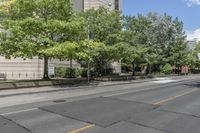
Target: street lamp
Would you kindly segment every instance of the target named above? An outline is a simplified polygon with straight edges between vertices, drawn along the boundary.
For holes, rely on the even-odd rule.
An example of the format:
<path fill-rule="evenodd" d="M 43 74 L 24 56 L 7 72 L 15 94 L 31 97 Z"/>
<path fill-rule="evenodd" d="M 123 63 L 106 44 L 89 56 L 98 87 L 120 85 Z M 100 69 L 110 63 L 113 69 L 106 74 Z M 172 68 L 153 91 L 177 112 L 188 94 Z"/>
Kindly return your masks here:
<path fill-rule="evenodd" d="M 106 4 L 108 6 L 109 10 L 111 10 L 112 4 L 110 0 L 99 0 L 99 2 Z M 89 84 L 90 82 L 90 61 L 88 61 L 87 66 L 87 70 L 88 68 L 87 73 L 87 79 Z M 89 40 L 92 39 L 91 35 L 89 22 L 91 18 L 90 17 L 89 15 L 87 22 L 88 20 L 88 27 L 87 25 L 88 31 L 88 38 Z"/>

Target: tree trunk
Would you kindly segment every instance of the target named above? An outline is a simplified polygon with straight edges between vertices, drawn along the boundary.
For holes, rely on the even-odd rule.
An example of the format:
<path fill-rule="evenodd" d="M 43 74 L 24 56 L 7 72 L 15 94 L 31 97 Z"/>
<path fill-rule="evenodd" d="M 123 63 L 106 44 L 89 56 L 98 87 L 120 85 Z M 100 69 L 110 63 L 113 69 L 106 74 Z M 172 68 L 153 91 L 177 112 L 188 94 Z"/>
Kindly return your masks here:
<path fill-rule="evenodd" d="M 90 82 L 90 62 L 88 62 L 87 65 L 87 78 L 89 84 Z"/>
<path fill-rule="evenodd" d="M 44 70 L 43 79 L 49 79 L 48 70 L 48 57 L 46 56 L 44 56 Z"/>
<path fill-rule="evenodd" d="M 73 66 L 72 61 L 72 57 L 70 60 L 70 66 L 71 70 L 73 68 L 72 64 Z"/>
<path fill-rule="evenodd" d="M 149 74 L 151 74 L 152 68 L 151 64 L 149 64 Z"/>

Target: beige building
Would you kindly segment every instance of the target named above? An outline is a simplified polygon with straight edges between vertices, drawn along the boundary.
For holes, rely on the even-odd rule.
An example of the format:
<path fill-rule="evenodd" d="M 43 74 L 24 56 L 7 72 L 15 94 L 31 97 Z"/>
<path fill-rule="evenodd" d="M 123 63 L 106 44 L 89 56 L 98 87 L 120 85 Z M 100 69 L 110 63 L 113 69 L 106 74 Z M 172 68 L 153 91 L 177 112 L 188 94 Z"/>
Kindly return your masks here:
<path fill-rule="evenodd" d="M 109 8 L 111 10 L 120 10 L 121 12 L 121 0 L 84 0 L 84 10 L 87 10 L 92 8 L 96 9 L 100 7 L 101 6 L 103 6 Z"/>
<path fill-rule="evenodd" d="M 25 60 L 21 58 L 9 59 L 5 59 L 4 57 L 0 57 L 0 78 L 13 79 L 40 79 L 42 77 L 43 71 L 43 61 L 38 59 L 39 58 L 27 59 Z"/>
<path fill-rule="evenodd" d="M 101 6 L 103 6 L 111 10 L 117 10 L 121 11 L 122 9 L 122 0 L 72 0 L 73 5 L 73 9 L 76 11 L 83 11 L 94 8 L 94 9 L 98 9 Z"/>

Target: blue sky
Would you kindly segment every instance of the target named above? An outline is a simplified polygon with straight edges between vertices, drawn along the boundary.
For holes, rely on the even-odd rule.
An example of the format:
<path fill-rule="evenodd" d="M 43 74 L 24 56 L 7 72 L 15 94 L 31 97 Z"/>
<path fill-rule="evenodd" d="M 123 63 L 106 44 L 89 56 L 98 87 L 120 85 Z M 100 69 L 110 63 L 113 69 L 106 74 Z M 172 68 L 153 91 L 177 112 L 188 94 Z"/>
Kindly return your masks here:
<path fill-rule="evenodd" d="M 177 17 L 184 22 L 184 30 L 185 30 L 187 34 L 189 39 L 192 38 L 199 38 L 200 40 L 200 0 L 122 0 L 123 2 L 123 14 L 126 15 L 133 15 L 142 14 L 146 15 L 149 12 L 155 12 L 162 13 L 160 14 L 166 13 L 169 15 L 175 17 L 173 18 Z"/>

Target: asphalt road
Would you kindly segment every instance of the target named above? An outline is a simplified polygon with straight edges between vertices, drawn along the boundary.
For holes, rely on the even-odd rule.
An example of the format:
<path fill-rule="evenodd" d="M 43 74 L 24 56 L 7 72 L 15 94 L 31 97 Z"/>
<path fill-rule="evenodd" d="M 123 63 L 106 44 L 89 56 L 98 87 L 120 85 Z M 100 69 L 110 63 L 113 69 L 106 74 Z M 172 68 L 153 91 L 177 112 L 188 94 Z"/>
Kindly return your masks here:
<path fill-rule="evenodd" d="M 64 94 L 69 92 L 62 92 L 63 94 L 51 93 L 49 95 L 61 100 L 55 101 L 53 102 L 48 99 L 45 101 L 30 102 L 26 104 L 23 103 L 6 107 L 4 103 L 0 110 L 0 133 L 200 133 L 200 77 L 191 78 L 187 80 L 168 81 L 160 80 L 146 83 L 117 85 L 98 88 L 92 88 L 84 90 L 78 90 L 69 93 L 73 96 L 69 97 L 68 95 L 64 96 Z M 37 95 L 26 95 L 26 97 L 34 98 Z M 19 98 L 14 96 L 6 98 L 8 99 Z M 36 94 L 42 97 L 48 94 Z M 74 93 L 79 93 L 79 95 L 74 95 Z M 84 93 L 84 95 L 80 94 Z"/>

